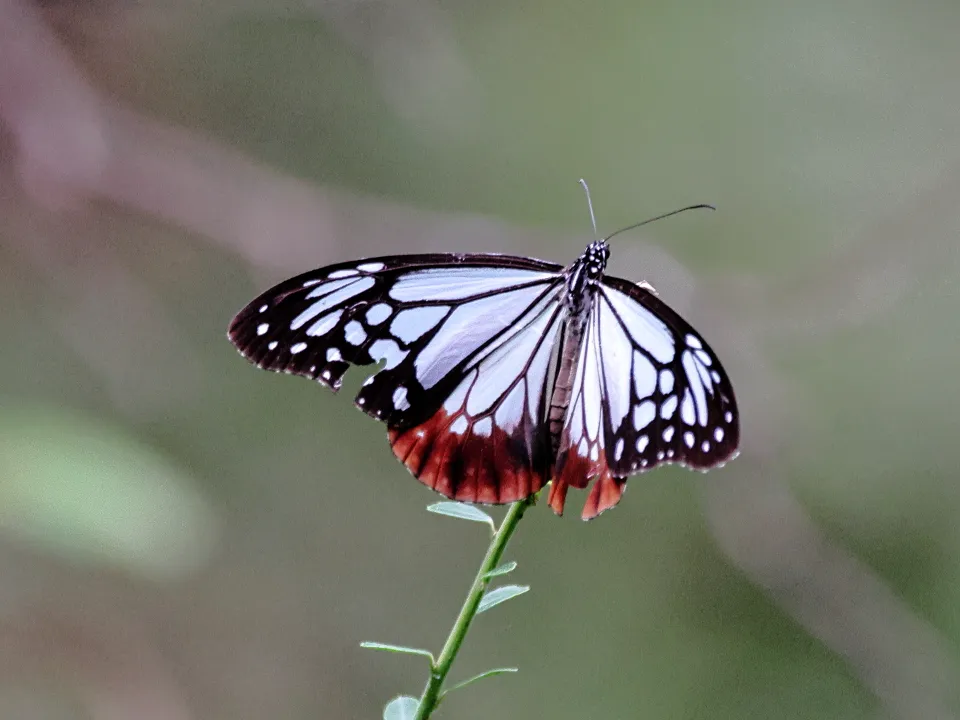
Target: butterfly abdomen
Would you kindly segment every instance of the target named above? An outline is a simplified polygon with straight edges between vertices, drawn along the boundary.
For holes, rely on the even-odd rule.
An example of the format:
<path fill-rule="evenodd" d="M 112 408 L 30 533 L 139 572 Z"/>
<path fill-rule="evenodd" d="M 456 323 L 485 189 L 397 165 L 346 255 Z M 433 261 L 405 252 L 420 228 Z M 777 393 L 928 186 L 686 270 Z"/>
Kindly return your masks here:
<path fill-rule="evenodd" d="M 579 348 L 583 334 L 583 322 L 576 319 L 571 318 L 564 334 L 563 344 L 560 350 L 560 362 L 550 399 L 548 419 L 552 451 L 555 456 L 559 445 L 560 437 L 569 405 L 574 376 L 576 369 Z"/>
<path fill-rule="evenodd" d="M 559 353 L 559 365 L 550 396 L 548 423 L 552 450 L 555 460 L 558 449 L 562 430 L 570 401 L 580 348 L 582 341 L 593 298 L 581 264 L 578 260 L 569 274 L 564 303 L 566 314 Z"/>

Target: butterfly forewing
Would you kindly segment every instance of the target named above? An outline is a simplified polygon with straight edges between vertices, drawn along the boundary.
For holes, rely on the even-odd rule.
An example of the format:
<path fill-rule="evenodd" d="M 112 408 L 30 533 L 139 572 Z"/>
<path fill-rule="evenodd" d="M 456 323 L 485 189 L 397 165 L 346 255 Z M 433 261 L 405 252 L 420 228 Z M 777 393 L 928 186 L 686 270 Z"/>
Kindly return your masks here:
<path fill-rule="evenodd" d="M 369 379 L 357 399 L 358 405 L 368 413 L 395 426 L 421 422 L 440 406 L 463 364 L 486 346 L 511 320 L 508 310 L 534 301 L 559 283 L 557 265 L 536 260 L 509 256 L 436 254 L 386 257 L 335 265 L 298 276 L 275 286 L 245 307 L 230 324 L 229 337 L 245 357 L 264 369 L 307 376 L 337 390 L 348 366 L 383 362 L 383 369 Z"/>
<path fill-rule="evenodd" d="M 702 471 L 722 464 L 736 455 L 739 439 L 738 413 L 731 383 L 716 356 L 706 342 L 691 326 L 646 288 L 618 278 L 605 277 L 594 307 L 603 341 L 601 382 L 605 391 L 607 413 L 606 444 L 609 464 L 615 474 L 623 476 L 645 471 L 663 463 L 673 462 Z"/>

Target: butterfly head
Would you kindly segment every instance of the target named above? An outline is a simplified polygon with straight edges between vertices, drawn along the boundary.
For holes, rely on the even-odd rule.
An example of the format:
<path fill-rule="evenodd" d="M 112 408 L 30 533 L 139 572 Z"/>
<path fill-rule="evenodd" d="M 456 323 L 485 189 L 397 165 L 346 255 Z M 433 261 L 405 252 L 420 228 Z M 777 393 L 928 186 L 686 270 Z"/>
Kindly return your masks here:
<path fill-rule="evenodd" d="M 584 254 L 584 263 L 587 275 L 590 280 L 597 280 L 603 275 L 609 258 L 610 252 L 608 244 L 605 240 L 599 240 L 590 244 L 587 248 Z"/>

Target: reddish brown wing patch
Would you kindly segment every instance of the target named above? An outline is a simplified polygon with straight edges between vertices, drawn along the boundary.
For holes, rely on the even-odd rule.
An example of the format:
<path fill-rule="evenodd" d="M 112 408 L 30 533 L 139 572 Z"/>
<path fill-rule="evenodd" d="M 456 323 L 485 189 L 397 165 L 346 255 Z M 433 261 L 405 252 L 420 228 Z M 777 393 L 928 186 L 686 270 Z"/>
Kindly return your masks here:
<path fill-rule="evenodd" d="M 615 476 L 611 473 L 602 447 L 596 448 L 594 461 L 590 446 L 586 447 L 585 454 L 581 454 L 576 447 L 561 452 L 556 465 L 555 474 L 548 500 L 549 505 L 558 515 L 562 515 L 567 491 L 569 487 L 582 489 L 587 487 L 591 479 L 596 478 L 581 513 L 582 520 L 590 520 L 619 502 L 625 488 L 625 478 Z"/>
<path fill-rule="evenodd" d="M 541 489 L 547 481 L 545 469 L 550 463 L 535 435 L 522 426 L 510 435 L 494 424 L 488 436 L 475 433 L 476 422 L 467 423 L 464 414 L 450 415 L 441 408 L 435 415 L 422 424 L 406 429 L 390 428 L 389 439 L 394 453 L 416 478 L 432 489 L 453 500 L 494 504 L 511 503 L 527 497 Z M 461 432 L 454 431 L 455 423 L 459 423 Z"/>

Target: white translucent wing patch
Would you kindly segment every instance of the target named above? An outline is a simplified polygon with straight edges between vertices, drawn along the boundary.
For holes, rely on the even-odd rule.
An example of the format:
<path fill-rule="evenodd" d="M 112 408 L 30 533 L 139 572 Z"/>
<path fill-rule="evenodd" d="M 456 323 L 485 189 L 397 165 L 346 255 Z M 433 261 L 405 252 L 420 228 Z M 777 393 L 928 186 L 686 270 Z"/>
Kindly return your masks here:
<path fill-rule="evenodd" d="M 497 424 L 508 433 L 520 423 L 525 411 L 531 424 L 539 424 L 540 399 L 544 391 L 551 352 L 556 341 L 561 324 L 558 320 L 559 310 L 556 294 L 550 294 L 531 306 L 527 310 L 508 331 L 504 332 L 484 351 L 466 365 L 467 375 L 444 405 L 449 411 L 461 407 L 470 418 L 496 413 Z"/>
<path fill-rule="evenodd" d="M 729 458 L 735 452 L 738 430 L 732 388 L 717 359 L 704 341 L 686 322 L 653 296 L 640 296 L 651 304 L 647 307 L 628 295 L 608 286 L 602 286 L 593 310 L 598 322 L 602 348 L 602 370 L 601 375 L 609 418 L 607 447 L 613 450 L 608 459 L 615 472 L 623 475 L 644 471 L 666 462 L 675 462 L 702 469 L 714 466 Z"/>
<path fill-rule="evenodd" d="M 429 268 L 411 272 L 398 280 L 389 292 L 390 297 L 398 301 L 410 302 L 429 298 L 436 301 L 447 300 L 460 300 L 491 292 L 499 292 L 512 286 L 549 281 L 556 276 L 551 273 L 539 273 L 511 268 L 481 267 Z"/>
<path fill-rule="evenodd" d="M 375 280 L 371 277 L 358 277 L 331 281 L 320 285 L 314 290 L 307 294 L 307 299 L 317 298 L 295 317 L 290 324 L 290 329 L 295 331 L 322 313 L 344 303 L 353 297 L 374 286 Z"/>
<path fill-rule="evenodd" d="M 600 337 L 597 314 L 591 313 L 582 341 L 577 369 L 571 391 L 571 403 L 568 409 L 562 438 L 558 454 L 569 448 L 583 458 L 596 462 L 604 450 L 605 442 L 603 430 L 605 410 L 604 388 L 602 387 Z"/>
<path fill-rule="evenodd" d="M 463 302 L 450 313 L 415 359 L 414 363 L 417 379 L 424 388 L 431 388 L 454 368 L 495 338 L 499 337 L 498 344 L 502 344 L 504 333 L 509 337 L 511 327 L 529 313 L 531 308 L 545 292 L 541 284 L 505 290 L 476 299 Z M 540 300 L 539 304 L 557 302 L 557 293 L 551 293 L 551 300 Z"/>
<path fill-rule="evenodd" d="M 676 355 L 674 336 L 664 322 L 630 298 L 612 289 L 604 289 L 603 293 L 608 305 L 619 317 L 633 341 L 655 360 L 661 364 L 670 363 Z"/>

